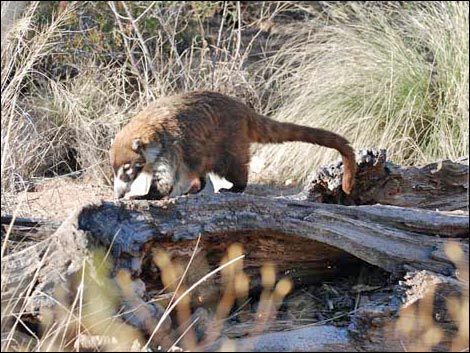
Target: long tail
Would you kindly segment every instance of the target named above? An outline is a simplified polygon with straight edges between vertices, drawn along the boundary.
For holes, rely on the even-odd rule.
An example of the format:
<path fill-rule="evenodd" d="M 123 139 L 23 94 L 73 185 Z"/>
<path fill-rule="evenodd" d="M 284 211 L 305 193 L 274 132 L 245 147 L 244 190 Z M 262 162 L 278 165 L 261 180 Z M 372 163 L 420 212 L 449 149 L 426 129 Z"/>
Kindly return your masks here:
<path fill-rule="evenodd" d="M 349 195 L 354 185 L 356 169 L 355 153 L 348 140 L 341 136 L 332 132 L 326 130 L 287 123 L 278 122 L 261 115 L 257 114 L 250 119 L 249 126 L 249 137 L 252 142 L 265 143 L 278 143 L 294 141 L 306 142 L 326 147 L 335 149 L 341 154 L 343 163 L 344 170 L 342 182 L 342 187 L 345 193 Z"/>

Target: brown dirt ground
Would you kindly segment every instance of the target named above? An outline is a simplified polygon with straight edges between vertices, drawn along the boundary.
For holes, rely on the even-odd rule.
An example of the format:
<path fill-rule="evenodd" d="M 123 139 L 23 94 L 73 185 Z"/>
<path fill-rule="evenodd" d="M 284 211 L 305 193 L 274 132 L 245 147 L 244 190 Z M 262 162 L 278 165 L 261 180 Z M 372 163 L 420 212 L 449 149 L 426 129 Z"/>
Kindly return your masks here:
<path fill-rule="evenodd" d="M 11 215 L 16 213 L 17 217 L 39 218 L 48 219 L 64 219 L 79 207 L 89 203 L 98 202 L 105 200 L 110 201 L 114 200 L 112 186 L 105 185 L 91 182 L 89 180 L 75 179 L 68 177 L 55 177 L 57 178 L 45 179 L 37 183 L 32 191 L 14 192 L 2 194 L 2 202 L 1 209 L 2 215 L 9 214 Z M 289 195 L 297 193 L 302 189 L 299 187 L 289 186 L 252 184 L 247 187 L 246 193 L 262 196 L 276 196 Z"/>
<path fill-rule="evenodd" d="M 40 182 L 34 189 L 34 191 L 26 191 L 18 193 L 5 193 L 2 197 L 2 214 L 12 214 L 17 212 L 17 217 L 25 217 L 55 219 L 61 219 L 65 218 L 80 206 L 92 202 L 98 202 L 102 200 L 112 200 L 113 196 L 112 187 L 84 182 L 80 180 L 75 180 L 70 178 L 60 177 Z"/>

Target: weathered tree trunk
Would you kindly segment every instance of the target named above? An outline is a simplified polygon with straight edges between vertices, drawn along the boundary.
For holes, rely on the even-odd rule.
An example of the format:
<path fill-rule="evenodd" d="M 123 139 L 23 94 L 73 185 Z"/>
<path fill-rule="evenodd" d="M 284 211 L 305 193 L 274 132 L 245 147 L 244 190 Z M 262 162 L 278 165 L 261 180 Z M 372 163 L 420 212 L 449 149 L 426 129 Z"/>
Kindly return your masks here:
<path fill-rule="evenodd" d="M 426 273 L 441 290 L 439 295 L 463 295 L 466 287 L 456 280 L 456 265 L 445 255 L 444 246 L 450 240 L 459 244 L 466 258 L 468 254 L 469 220 L 467 214 L 383 205 L 355 206 L 323 204 L 284 198 L 261 197 L 243 194 L 218 194 L 214 195 L 193 195 L 165 201 L 143 201 L 105 202 L 85 206 L 69 217 L 52 236 L 23 251 L 11 254 L 2 258 L 2 302 L 9 302 L 11 311 L 20 307 L 34 316 L 56 305 L 55 293 L 61 287 L 71 298 L 76 291 L 76 279 L 86 262 L 92 268 L 100 268 L 102 263 L 91 255 L 98 249 L 102 249 L 113 261 L 113 274 L 118 275 L 123 268 L 129 273 L 131 290 L 120 289 L 120 306 L 124 308 L 122 317 L 149 336 L 163 315 L 162 307 L 148 300 L 148 292 L 154 289 L 158 273 L 153 262 L 157 249 L 163 249 L 177 262 L 186 265 L 195 251 L 195 256 L 186 277 L 189 282 L 195 281 L 219 265 L 229 244 L 240 243 L 244 250 L 244 270 L 252 279 L 252 289 L 260 288 L 259 269 L 266 262 L 274 264 L 280 275 L 291 277 L 296 286 L 318 282 L 343 274 L 365 262 L 378 267 L 396 276 Z M 348 333 L 347 342 L 338 341 L 345 349 L 352 346 L 360 350 L 395 349 L 404 341 L 400 337 L 392 339 L 389 325 L 399 318 L 402 301 L 411 300 L 399 290 L 408 287 L 423 286 L 414 293 L 425 293 L 427 287 L 423 283 L 411 284 L 409 279 L 394 290 L 389 303 L 380 307 L 362 308 L 354 314 L 350 327 L 346 330 L 338 330 L 338 334 Z M 446 199 L 441 203 L 450 209 L 463 209 L 461 194 L 466 190 L 462 180 L 450 184 L 446 178 L 446 192 L 436 191 L 433 196 Z M 432 208 L 438 203 L 411 188 L 404 188 L 406 197 L 396 199 L 412 201 L 422 208 Z M 217 297 L 221 277 L 215 276 L 210 283 L 195 291 L 199 299 L 207 302 Z M 441 310 L 442 325 L 451 337 L 441 344 L 448 347 L 456 329 L 445 314 L 445 300 L 437 301 L 437 310 Z M 372 174 L 363 170 L 358 181 L 358 190 L 367 184 L 361 176 L 369 180 Z M 372 200 L 368 195 L 361 199 L 357 190 L 353 196 L 354 200 Z M 375 181 L 389 180 L 389 176 L 383 176 L 381 171 Z M 170 323 L 165 321 L 164 330 L 170 331 Z M 32 226 L 39 227 L 46 224 L 36 221 Z M 457 203 L 452 204 L 450 194 Z M 197 251 L 196 242 L 200 237 Z"/>
<path fill-rule="evenodd" d="M 373 305 L 360 309 L 354 316 L 348 330 L 351 341 L 359 351 L 365 350 L 372 351 L 430 351 L 461 351 L 468 348 L 468 329 L 466 336 L 459 336 L 459 330 L 466 330 L 469 324 L 461 321 L 468 316 L 468 276 L 466 282 L 457 280 L 453 278 L 436 274 L 428 271 L 413 271 L 406 274 L 394 291 L 395 297 L 400 299 L 379 306 Z M 429 344 L 429 334 L 432 328 L 433 336 L 443 335 L 433 344 Z M 460 318 L 454 317 L 455 313 L 459 314 Z M 448 302 L 448 300 L 456 300 L 456 302 Z"/>
<path fill-rule="evenodd" d="M 143 267 L 155 248 L 163 248 L 173 256 L 188 261 L 198 237 L 202 236 L 200 251 L 208 251 L 207 259 L 211 267 L 217 266 L 229 243 L 242 243 L 246 255 L 245 262 L 247 275 L 255 277 L 259 266 L 268 261 L 274 263 L 281 273 L 293 273 L 296 284 L 310 283 L 314 279 L 318 281 L 357 264 L 359 259 L 399 275 L 411 269 L 427 270 L 446 275 L 453 275 L 454 265 L 445 257 L 443 248 L 447 237 L 459 242 L 468 257 L 468 216 L 389 206 L 371 206 L 351 207 L 241 195 L 223 194 L 219 195 L 184 197 L 168 201 L 105 202 L 85 207 L 67 220 L 50 239 L 38 244 L 35 249 L 28 249 L 27 255 L 18 252 L 2 260 L 2 273 L 10 284 L 2 294 L 4 301 L 18 294 L 18 284 L 23 283 L 25 289 L 35 277 L 38 281 L 28 303 L 28 311 L 35 312 L 54 305 L 54 289 L 58 286 L 67 288 L 67 280 L 79 271 L 90 251 L 98 246 L 111 250 L 115 265 L 114 272 L 127 268 L 135 279 L 142 275 Z M 163 311 L 155 305 L 146 303 L 141 293 L 133 293 L 133 300 L 126 299 L 125 303 L 146 308 L 146 312 L 131 322 L 150 333 L 151 321 L 155 326 Z M 196 278 L 201 275 L 197 273 L 188 278 Z M 42 261 L 47 251 L 47 263 Z"/>

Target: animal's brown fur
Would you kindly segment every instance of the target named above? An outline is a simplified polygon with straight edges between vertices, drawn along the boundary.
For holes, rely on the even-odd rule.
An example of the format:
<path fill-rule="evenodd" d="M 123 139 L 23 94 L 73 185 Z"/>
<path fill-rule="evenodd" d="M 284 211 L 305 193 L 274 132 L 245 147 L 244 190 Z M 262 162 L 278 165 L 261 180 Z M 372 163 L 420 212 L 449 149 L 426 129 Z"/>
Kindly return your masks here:
<path fill-rule="evenodd" d="M 163 98 L 153 103 L 138 114 L 117 134 L 110 151 L 111 162 L 116 172 L 120 166 L 144 160 L 141 151 L 132 148 L 132 140 L 139 139 L 144 150 L 152 145 L 160 146 L 159 158 L 165 158 L 175 170 L 175 180 L 183 177 L 188 180 L 203 179 L 208 172 L 214 172 L 233 183 L 232 192 L 243 192 L 247 184 L 250 143 L 280 143 L 290 141 L 302 141 L 336 149 L 342 155 L 344 170 L 342 186 L 344 191 L 349 194 L 353 186 L 356 167 L 354 151 L 346 139 L 330 131 L 275 121 L 259 114 L 241 102 L 233 98 L 219 93 L 204 91 L 197 91 Z M 171 187 L 162 194 L 169 194 Z"/>

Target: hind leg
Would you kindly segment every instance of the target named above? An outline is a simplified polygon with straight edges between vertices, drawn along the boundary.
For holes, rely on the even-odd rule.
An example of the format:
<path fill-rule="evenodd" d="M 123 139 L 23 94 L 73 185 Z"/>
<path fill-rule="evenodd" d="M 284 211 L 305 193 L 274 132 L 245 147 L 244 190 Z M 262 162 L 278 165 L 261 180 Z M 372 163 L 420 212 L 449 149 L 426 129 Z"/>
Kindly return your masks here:
<path fill-rule="evenodd" d="M 190 184 L 189 190 L 183 195 L 194 194 L 201 192 L 205 187 L 206 185 L 206 177 L 204 176 L 205 177 L 200 177 L 193 180 Z"/>
<path fill-rule="evenodd" d="M 246 188 L 248 179 L 248 163 L 241 163 L 240 161 L 236 161 L 231 164 L 225 176 L 226 179 L 234 185 L 229 189 L 220 189 L 219 192 L 230 192 L 239 193 L 243 192 Z"/>

